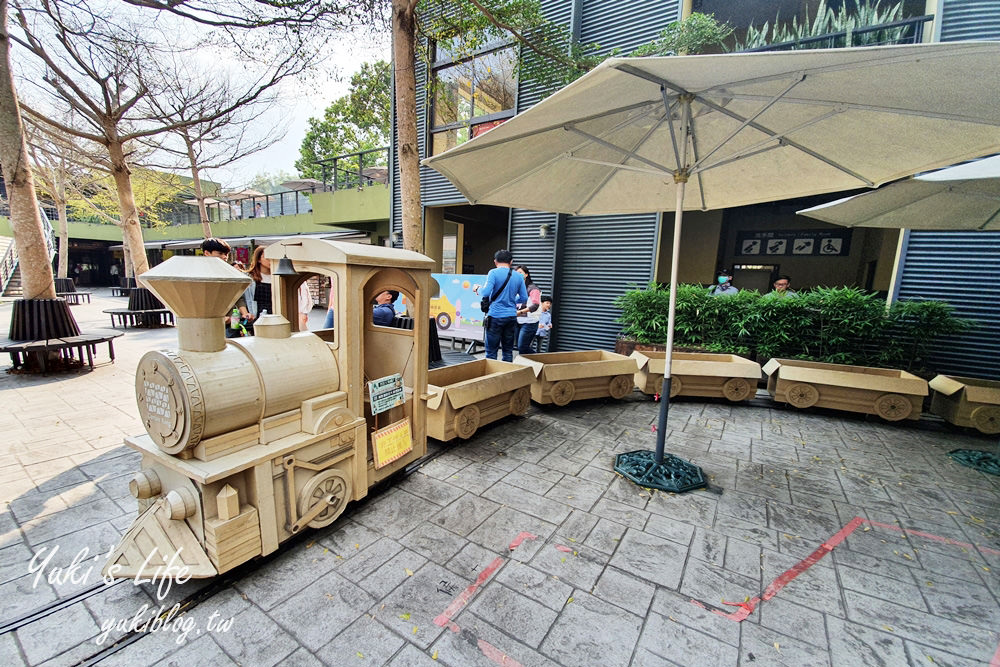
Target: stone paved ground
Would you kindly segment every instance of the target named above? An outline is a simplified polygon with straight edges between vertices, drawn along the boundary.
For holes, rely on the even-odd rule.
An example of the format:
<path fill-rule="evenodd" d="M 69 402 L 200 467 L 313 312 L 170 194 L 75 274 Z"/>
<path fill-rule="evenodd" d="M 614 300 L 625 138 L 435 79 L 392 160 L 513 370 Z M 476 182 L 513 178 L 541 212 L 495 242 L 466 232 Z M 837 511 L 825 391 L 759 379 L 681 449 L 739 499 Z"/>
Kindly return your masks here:
<path fill-rule="evenodd" d="M 992 448 L 996 442 L 934 422 L 901 426 L 832 412 L 783 410 L 760 398 L 747 405 L 685 400 L 672 405 L 667 449 L 702 465 L 713 488 L 682 495 L 651 493 L 619 478 L 611 470 L 614 454 L 653 446 L 656 404 L 637 393 L 624 401 L 593 401 L 546 409 L 484 428 L 471 441 L 450 446 L 416 473 L 347 513 L 196 607 L 166 631 L 151 632 L 99 664 L 560 665 L 988 665 L 1000 662 L 1000 480 L 951 463 L 944 454 L 955 447 Z M 119 363 L 61 379 L 0 376 L 0 501 L 0 624 L 94 583 L 95 573 L 50 583 L 29 573 L 29 560 L 59 548 L 44 571 L 68 564 L 81 549 L 104 553 L 135 516 L 126 484 L 138 459 L 120 444 L 122 435 L 141 432 L 132 394 L 132 370 L 144 350 L 172 343 L 173 331 L 131 331 L 117 346 Z M 151 585 L 120 584 L 0 637 L 0 665 L 73 664 L 96 652 L 102 625 L 187 597 L 201 583 L 193 582 L 169 591 L 161 603 Z M 93 306 L 74 307 L 78 320 L 106 327 L 100 309 L 121 304 L 100 293 Z M 826 541 L 833 550 L 770 596 L 769 590 Z M 0 326 L 5 327 L 10 305 L 0 305 Z M 108 628 L 108 644 L 122 632 Z"/>

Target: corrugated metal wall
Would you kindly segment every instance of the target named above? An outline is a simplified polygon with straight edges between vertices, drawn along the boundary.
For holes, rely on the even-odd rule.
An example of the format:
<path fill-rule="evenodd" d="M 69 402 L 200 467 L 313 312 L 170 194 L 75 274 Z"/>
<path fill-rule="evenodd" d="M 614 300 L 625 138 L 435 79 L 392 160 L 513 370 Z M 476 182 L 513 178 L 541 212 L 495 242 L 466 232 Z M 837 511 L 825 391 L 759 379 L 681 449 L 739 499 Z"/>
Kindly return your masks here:
<path fill-rule="evenodd" d="M 554 305 L 553 350 L 612 349 L 621 326 L 615 321 L 620 313 L 613 305 L 613 300 L 634 285 L 645 285 L 652 279 L 657 233 L 656 215 L 566 217 L 559 255 L 558 279 L 559 283 Z"/>
<path fill-rule="evenodd" d="M 907 233 L 903 246 L 901 272 L 897 279 L 897 299 L 942 299 L 953 305 L 958 315 L 971 319 L 977 324 L 974 330 L 946 341 L 931 350 L 930 363 L 938 372 L 1000 379 L 1000 316 L 997 312 L 991 275 L 1000 262 L 1000 232 L 914 232 Z M 1000 39 L 1000 0 L 946 0 L 943 4 L 940 37 L 941 41 L 977 39 Z"/>
<path fill-rule="evenodd" d="M 1000 317 L 994 285 L 993 274 L 1000 263 L 1000 232 L 912 232 L 908 234 L 898 293 L 898 299 L 933 299 L 945 301 L 953 305 L 957 315 L 973 320 L 977 327 L 968 333 L 954 337 L 933 348 L 929 356 L 936 372 L 990 378 L 1000 378 Z"/>
<path fill-rule="evenodd" d="M 971 40 L 993 40 L 1000 39 L 1000 0 L 945 0 L 942 11 L 940 41 Z"/>
<path fill-rule="evenodd" d="M 598 44 L 604 54 L 615 48 L 621 49 L 621 55 L 626 55 L 638 46 L 656 39 L 660 32 L 671 22 L 679 18 L 679 9 L 677 0 L 631 0 L 627 2 L 620 2 L 613 0 L 583 0 L 583 9 L 581 25 L 580 41 L 585 44 Z"/>

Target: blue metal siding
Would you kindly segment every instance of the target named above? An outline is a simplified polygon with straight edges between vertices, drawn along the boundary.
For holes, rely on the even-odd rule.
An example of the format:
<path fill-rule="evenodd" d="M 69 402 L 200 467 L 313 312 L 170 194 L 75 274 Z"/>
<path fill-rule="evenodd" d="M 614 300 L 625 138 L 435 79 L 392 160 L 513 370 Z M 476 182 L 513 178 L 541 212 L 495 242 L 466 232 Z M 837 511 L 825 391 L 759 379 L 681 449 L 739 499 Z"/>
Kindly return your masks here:
<path fill-rule="evenodd" d="M 529 267 L 533 279 L 545 295 L 551 295 L 554 287 L 553 277 L 554 269 L 553 261 L 557 229 L 558 214 L 519 209 L 512 209 L 509 236 L 509 248 L 513 254 L 515 263 L 524 263 Z M 550 224 L 549 234 L 544 238 L 539 236 L 539 229 L 542 224 Z"/>
<path fill-rule="evenodd" d="M 944 0 L 942 11 L 940 41 L 975 40 L 995 40 L 1000 39 L 1000 0 Z"/>
<path fill-rule="evenodd" d="M 553 307 L 553 350 L 613 349 L 620 325 L 615 321 L 621 312 L 613 306 L 613 300 L 634 285 L 646 285 L 652 279 L 657 237 L 657 214 L 648 214 L 640 216 L 609 216 L 567 217 L 562 230 L 562 245 L 557 274 L 558 286 Z"/>
<path fill-rule="evenodd" d="M 995 292 L 988 280 L 994 268 L 1000 264 L 1000 232 L 936 232 L 910 231 L 907 242 L 898 295 L 898 299 L 934 299 L 948 302 L 954 307 L 957 315 L 974 321 L 976 327 L 968 333 L 948 339 L 933 347 L 929 354 L 932 370 L 937 372 L 987 378 L 1000 378 L 1000 312 L 997 308 Z"/>

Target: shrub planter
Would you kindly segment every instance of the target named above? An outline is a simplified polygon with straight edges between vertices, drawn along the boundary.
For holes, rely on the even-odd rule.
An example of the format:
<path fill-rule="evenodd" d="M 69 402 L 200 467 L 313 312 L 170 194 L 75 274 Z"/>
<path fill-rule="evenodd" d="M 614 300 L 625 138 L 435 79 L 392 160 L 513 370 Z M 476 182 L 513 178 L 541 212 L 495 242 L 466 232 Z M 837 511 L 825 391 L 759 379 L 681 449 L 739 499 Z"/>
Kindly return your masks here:
<path fill-rule="evenodd" d="M 761 377 L 761 366 L 755 362 L 731 354 L 692 353 L 675 351 L 672 357 L 671 372 L 672 380 L 670 397 L 681 396 L 692 396 L 725 398 L 733 402 L 751 399 L 756 393 L 757 385 Z M 636 350 L 631 356 L 637 362 L 639 369 L 635 376 L 635 383 L 641 392 L 652 395 L 657 394 L 661 391 L 666 364 L 666 352 Z"/>
<path fill-rule="evenodd" d="M 531 397 L 536 403 L 563 406 L 574 400 L 609 397 L 619 399 L 632 393 L 637 366 L 634 359 L 604 350 L 582 351 L 519 355 L 513 363 L 531 367 L 534 379 L 531 385 Z"/>
<path fill-rule="evenodd" d="M 903 370 L 855 366 L 786 359 L 771 359 L 762 369 L 768 376 L 768 391 L 776 401 L 788 403 L 798 408 L 823 407 L 866 414 L 875 414 L 888 421 L 919 420 L 924 396 L 928 395 L 928 386 L 926 381 Z"/>
<path fill-rule="evenodd" d="M 942 375 L 938 375 L 930 381 L 929 386 L 933 390 L 930 411 L 955 425 L 975 428 L 985 434 L 1000 434 L 1000 381 Z"/>
<path fill-rule="evenodd" d="M 530 404 L 530 386 L 534 378 L 531 369 L 525 366 L 493 360 L 483 359 L 428 371 L 427 430 L 428 435 L 444 442 L 459 437 L 465 440 L 473 436 L 480 426 L 500 419 L 509 415 L 524 415 Z"/>

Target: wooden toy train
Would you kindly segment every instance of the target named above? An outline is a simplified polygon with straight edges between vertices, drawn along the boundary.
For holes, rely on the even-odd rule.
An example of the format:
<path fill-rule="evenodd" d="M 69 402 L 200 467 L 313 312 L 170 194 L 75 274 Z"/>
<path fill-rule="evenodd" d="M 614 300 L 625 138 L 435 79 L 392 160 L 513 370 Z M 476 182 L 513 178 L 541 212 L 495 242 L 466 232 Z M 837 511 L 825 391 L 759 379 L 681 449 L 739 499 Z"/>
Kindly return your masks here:
<path fill-rule="evenodd" d="M 370 487 L 426 454 L 427 435 L 443 440 L 471 437 L 483 423 L 526 412 L 530 400 L 559 406 L 584 398 L 622 398 L 636 387 L 647 393 L 658 392 L 664 370 L 663 353 L 635 353 L 631 358 L 600 350 L 524 355 L 514 364 L 482 360 L 427 372 L 432 260 L 416 253 L 375 246 L 308 239 L 287 239 L 266 249 L 273 264 L 286 257 L 295 270 L 275 273 L 272 289 L 275 313 L 258 319 L 253 337 L 225 339 L 222 321 L 250 279 L 217 258 L 172 257 L 138 279 L 176 314 L 179 349 L 149 352 L 140 360 L 136 375 L 136 398 L 146 434 L 125 439 L 127 445 L 142 453 L 142 467 L 129 484 L 140 513 L 104 565 L 105 577 L 209 578 L 276 549 L 305 527 L 326 527 L 342 513 L 349 502 L 366 496 Z M 928 383 L 904 372 L 773 359 L 765 367 L 772 397 L 800 408 L 816 406 L 876 414 L 890 421 L 918 418 Z M 731 355 L 677 353 L 673 361 L 674 395 L 723 397 L 735 402 L 754 397 L 761 366 Z M 953 423 L 974 426 L 987 433 L 1000 432 L 1000 383 L 949 377 L 935 380 L 932 408 Z M 298 333 L 297 290 L 311 274 L 330 277 L 335 311 L 333 329 Z M 405 294 L 413 324 L 412 329 L 374 325 L 368 304 L 384 289 Z"/>

